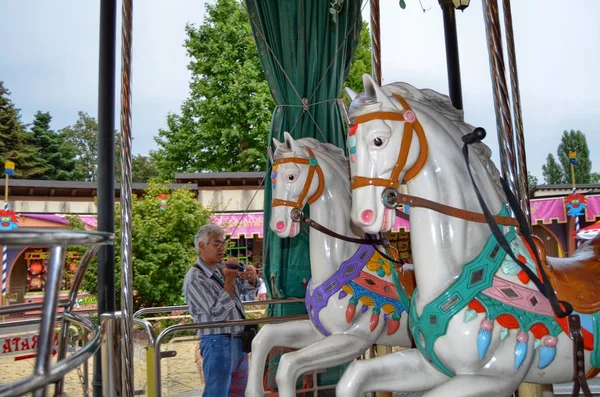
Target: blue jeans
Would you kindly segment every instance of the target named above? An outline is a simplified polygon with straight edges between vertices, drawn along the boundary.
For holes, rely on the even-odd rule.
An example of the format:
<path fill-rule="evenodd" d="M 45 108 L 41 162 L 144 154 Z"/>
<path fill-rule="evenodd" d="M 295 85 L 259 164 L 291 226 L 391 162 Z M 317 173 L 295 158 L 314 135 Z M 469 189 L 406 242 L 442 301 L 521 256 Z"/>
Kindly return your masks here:
<path fill-rule="evenodd" d="M 200 342 L 201 351 L 203 363 L 203 371 L 205 379 L 205 385 L 203 397 L 244 397 L 246 387 L 248 379 L 248 357 L 247 353 L 242 352 L 242 342 L 240 338 L 235 338 L 229 335 L 202 335 Z"/>

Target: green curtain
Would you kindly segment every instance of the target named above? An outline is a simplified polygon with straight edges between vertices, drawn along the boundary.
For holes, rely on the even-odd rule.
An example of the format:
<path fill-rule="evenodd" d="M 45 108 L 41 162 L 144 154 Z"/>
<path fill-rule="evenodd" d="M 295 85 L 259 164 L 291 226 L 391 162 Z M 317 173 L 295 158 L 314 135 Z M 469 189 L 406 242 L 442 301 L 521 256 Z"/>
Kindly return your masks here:
<path fill-rule="evenodd" d="M 270 136 L 282 140 L 284 131 L 288 131 L 295 138 L 310 137 L 345 148 L 345 137 L 343 121 L 336 101 L 340 94 L 350 68 L 351 57 L 357 45 L 362 24 L 360 0 L 346 0 L 334 18 L 330 10 L 330 0 L 245 0 L 255 40 L 266 78 L 276 103 L 272 119 Z M 309 244 L 307 233 L 301 233 L 293 239 L 279 239 L 269 228 L 272 191 L 270 172 L 265 179 L 265 223 L 263 255 L 263 270 L 271 297 L 283 298 L 296 297 L 303 298 L 305 294 L 305 283 L 310 279 Z M 306 313 L 304 305 L 288 305 L 274 307 L 269 314 L 275 316 Z"/>

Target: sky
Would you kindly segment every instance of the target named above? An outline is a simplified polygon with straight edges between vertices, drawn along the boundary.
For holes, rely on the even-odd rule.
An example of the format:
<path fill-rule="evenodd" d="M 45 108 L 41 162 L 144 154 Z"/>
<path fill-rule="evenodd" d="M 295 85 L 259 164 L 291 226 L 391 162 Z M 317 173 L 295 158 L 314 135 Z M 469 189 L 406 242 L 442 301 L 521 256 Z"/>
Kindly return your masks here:
<path fill-rule="evenodd" d="M 600 94 L 600 26 L 597 22 L 600 11 L 600 0 L 577 0 L 568 2 L 555 0 L 514 0 L 512 9 L 528 169 L 542 181 L 542 167 L 548 153 L 555 153 L 563 130 L 578 129 L 586 134 L 594 171 L 600 171 Z M 21 111 L 23 122 L 30 123 L 38 110 L 49 111 L 53 118 L 52 128 L 59 129 L 76 122 L 78 110 L 97 117 L 99 1 L 57 0 L 0 1 L 0 78 L 11 92 L 11 100 Z M 205 0 L 146 0 L 134 2 L 132 81 L 132 117 L 133 153 L 145 154 L 157 148 L 154 138 L 165 125 L 169 112 L 178 112 L 189 91 L 188 59 L 184 47 L 186 23 L 203 23 Z M 382 71 L 384 84 L 403 80 L 419 88 L 429 88 L 448 94 L 442 14 L 437 0 L 407 0 L 407 9 L 401 10 L 397 0 L 381 0 Z M 493 158 L 498 166 L 498 142 L 481 1 L 473 0 L 464 12 L 457 12 L 458 34 L 465 120 L 472 125 L 485 127 L 489 134 L 485 142 L 493 149 Z M 118 44 L 117 69 L 120 72 L 120 48 Z M 118 129 L 120 109 L 116 109 L 116 125 Z M 365 7 L 363 17 L 368 20 L 370 11 Z M 120 42 L 120 17 L 117 36 Z M 117 72 L 117 88 L 121 82 Z"/>

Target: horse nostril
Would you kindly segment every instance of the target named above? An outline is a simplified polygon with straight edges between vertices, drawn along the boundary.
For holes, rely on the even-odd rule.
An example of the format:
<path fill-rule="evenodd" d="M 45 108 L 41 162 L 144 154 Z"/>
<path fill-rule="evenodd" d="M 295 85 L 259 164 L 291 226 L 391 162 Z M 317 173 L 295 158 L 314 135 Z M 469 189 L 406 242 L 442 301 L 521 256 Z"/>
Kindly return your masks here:
<path fill-rule="evenodd" d="M 362 222 L 366 224 L 370 224 L 372 223 L 374 218 L 374 214 L 373 210 L 367 209 L 368 210 L 364 210 L 361 214 L 361 218 Z"/>
<path fill-rule="evenodd" d="M 276 224 L 276 229 L 279 231 L 283 231 L 285 228 L 285 223 L 282 221 L 278 221 Z"/>

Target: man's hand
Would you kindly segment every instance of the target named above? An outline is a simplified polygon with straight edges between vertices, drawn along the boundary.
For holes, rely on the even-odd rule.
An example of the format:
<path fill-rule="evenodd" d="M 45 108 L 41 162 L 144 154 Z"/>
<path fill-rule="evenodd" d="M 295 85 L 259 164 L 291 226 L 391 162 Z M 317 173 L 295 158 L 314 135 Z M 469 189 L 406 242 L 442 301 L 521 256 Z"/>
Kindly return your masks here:
<path fill-rule="evenodd" d="M 243 272 L 239 272 L 238 276 L 242 279 L 247 280 L 253 287 L 256 286 L 258 277 L 257 274 L 255 267 L 252 265 L 247 265 L 245 271 Z"/>
<path fill-rule="evenodd" d="M 242 274 L 236 269 L 228 269 L 227 265 L 240 263 L 235 259 L 231 258 L 224 262 L 224 265 L 222 269 L 224 280 L 224 289 L 231 297 L 235 296 L 235 282 L 239 274 Z"/>

